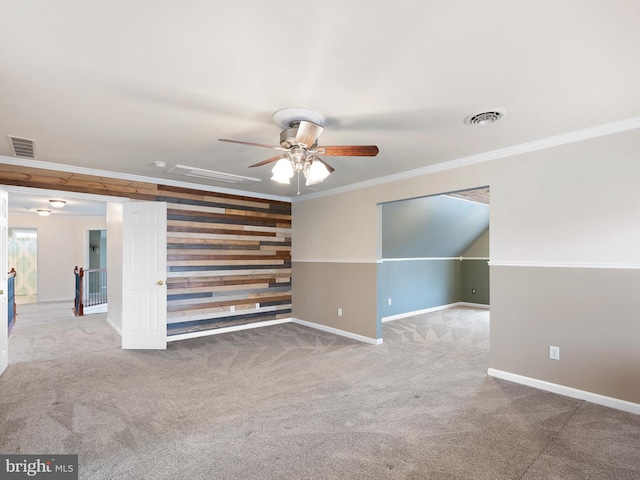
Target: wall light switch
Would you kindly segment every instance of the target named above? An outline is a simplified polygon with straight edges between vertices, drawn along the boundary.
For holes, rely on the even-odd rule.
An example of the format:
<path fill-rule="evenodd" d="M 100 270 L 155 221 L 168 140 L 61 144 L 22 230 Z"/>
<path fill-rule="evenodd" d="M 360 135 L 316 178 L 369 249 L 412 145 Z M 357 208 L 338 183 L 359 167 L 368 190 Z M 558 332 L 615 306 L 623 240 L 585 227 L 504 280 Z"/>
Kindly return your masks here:
<path fill-rule="evenodd" d="M 553 346 L 549 346 L 549 357 L 550 359 L 559 360 L 560 358 L 560 351 L 559 347 Z"/>
<path fill-rule="evenodd" d="M 388 300 L 388 305 L 392 305 L 392 300 L 390 297 Z"/>
<path fill-rule="evenodd" d="M 343 312 L 342 313 L 342 308 L 338 308 L 337 310 L 337 314 L 340 318 L 342 316 Z"/>

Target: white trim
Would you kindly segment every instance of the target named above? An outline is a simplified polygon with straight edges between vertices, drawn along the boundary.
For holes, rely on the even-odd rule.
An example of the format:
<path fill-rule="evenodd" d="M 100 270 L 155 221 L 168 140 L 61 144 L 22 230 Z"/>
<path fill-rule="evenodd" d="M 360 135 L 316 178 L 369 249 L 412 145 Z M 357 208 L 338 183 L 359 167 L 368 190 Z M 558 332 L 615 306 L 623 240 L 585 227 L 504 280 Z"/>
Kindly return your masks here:
<path fill-rule="evenodd" d="M 425 309 L 413 311 L 385 317 L 381 317 L 381 322 L 386 322 L 408 317 L 442 310 L 456 307 L 456 306 L 460 305 L 460 301 L 455 303 L 442 305 Z"/>
<path fill-rule="evenodd" d="M 122 330 L 114 323 L 107 317 L 106 321 L 116 332 L 121 338 L 122 336 Z"/>
<path fill-rule="evenodd" d="M 635 403 L 573 388 L 511 373 L 491 368 L 489 368 L 486 373 L 490 376 L 540 389 L 569 397 L 587 401 L 596 404 L 640 415 L 640 404 Z"/>
<path fill-rule="evenodd" d="M 391 262 L 412 261 L 437 261 L 452 260 L 456 260 L 461 261 L 463 257 L 412 257 L 408 258 L 382 258 L 382 262 Z"/>
<path fill-rule="evenodd" d="M 161 178 L 144 176 L 77 166 L 68 165 L 29 159 L 18 159 L 0 155 L 0 163 L 18 166 L 58 171 L 96 176 L 147 183 L 152 183 L 169 186 L 194 189 L 210 192 L 239 195 L 240 196 L 291 203 L 291 198 L 287 197 L 258 193 L 242 190 L 231 189 L 222 187 L 215 187 L 210 185 L 191 183 Z"/>
<path fill-rule="evenodd" d="M 579 130 L 532 141 L 495 150 L 465 157 L 399 173 L 315 193 L 291 198 L 292 203 L 323 197 L 407 179 L 415 177 L 503 158 L 545 149 L 607 135 L 640 128 L 640 115 L 626 119 L 603 124 Z"/>
<path fill-rule="evenodd" d="M 458 302 L 457 306 L 462 306 L 476 308 L 486 309 L 490 309 L 490 305 L 477 303 L 467 302 Z"/>
<path fill-rule="evenodd" d="M 575 268 L 598 269 L 640 269 L 640 264 L 565 264 L 549 262 L 528 262 L 506 261 L 490 261 L 489 266 L 508 267 L 531 267 L 554 268 Z"/>
<path fill-rule="evenodd" d="M 434 261 L 451 260 L 457 260 L 461 261 L 466 260 L 484 260 L 488 261 L 491 259 L 488 257 L 468 257 L 461 256 L 457 257 L 420 257 L 398 258 L 384 258 L 378 261 L 379 263 L 390 262 L 413 261 L 429 261 L 436 260 Z"/>
<path fill-rule="evenodd" d="M 181 334 L 171 336 L 167 335 L 167 342 L 171 342 L 175 341 L 214 335 L 238 331 L 283 324 L 293 321 L 289 318 L 285 319 L 272 320 L 266 321 L 246 324 L 201 331 Z"/>
<path fill-rule="evenodd" d="M 381 338 L 376 339 L 364 336 L 350 332 L 338 329 L 320 324 L 306 321 L 294 318 L 290 319 L 294 323 L 319 330 L 353 339 L 358 341 L 375 345 L 379 345 L 383 343 L 383 339 Z"/>
<path fill-rule="evenodd" d="M 364 259 L 360 260 L 356 259 L 300 259 L 302 260 L 296 259 L 292 259 L 291 262 L 294 263 L 340 263 L 369 264 L 382 263 L 382 260 L 368 260 Z"/>

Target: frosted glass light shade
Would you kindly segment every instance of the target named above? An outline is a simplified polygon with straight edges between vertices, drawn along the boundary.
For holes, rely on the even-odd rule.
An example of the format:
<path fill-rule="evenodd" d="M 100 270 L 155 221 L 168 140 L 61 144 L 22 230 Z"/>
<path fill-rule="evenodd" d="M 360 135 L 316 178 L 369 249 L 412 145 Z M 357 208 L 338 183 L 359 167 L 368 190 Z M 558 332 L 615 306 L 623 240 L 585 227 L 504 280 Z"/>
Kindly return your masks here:
<path fill-rule="evenodd" d="M 290 178 L 292 178 L 294 174 L 294 171 L 290 161 L 288 158 L 284 157 L 278 160 L 272 170 L 272 174 L 271 180 L 281 183 L 286 184 L 290 184 Z"/>
<path fill-rule="evenodd" d="M 312 164 L 310 165 L 306 179 L 306 186 L 314 185 L 323 181 L 330 173 L 325 164 L 318 160 L 314 160 Z"/>

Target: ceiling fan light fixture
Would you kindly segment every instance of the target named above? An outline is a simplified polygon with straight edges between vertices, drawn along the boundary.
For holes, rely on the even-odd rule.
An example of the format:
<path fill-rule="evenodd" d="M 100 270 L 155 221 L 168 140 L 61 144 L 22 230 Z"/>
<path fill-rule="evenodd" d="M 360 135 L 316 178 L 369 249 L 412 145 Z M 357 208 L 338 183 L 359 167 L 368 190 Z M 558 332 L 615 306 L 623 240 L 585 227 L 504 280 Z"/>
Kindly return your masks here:
<path fill-rule="evenodd" d="M 271 180 L 281 183 L 286 184 L 290 184 L 290 180 L 294 174 L 294 170 L 291 161 L 287 155 L 278 160 L 272 170 L 272 174 Z"/>
<path fill-rule="evenodd" d="M 65 206 L 66 205 L 66 201 L 62 200 L 49 200 L 50 205 L 55 208 L 61 208 Z"/>
<path fill-rule="evenodd" d="M 306 181 L 305 185 L 308 186 L 314 185 L 321 182 L 328 177 L 330 173 L 324 163 L 314 158 L 308 168 L 308 171 L 305 172 Z"/>

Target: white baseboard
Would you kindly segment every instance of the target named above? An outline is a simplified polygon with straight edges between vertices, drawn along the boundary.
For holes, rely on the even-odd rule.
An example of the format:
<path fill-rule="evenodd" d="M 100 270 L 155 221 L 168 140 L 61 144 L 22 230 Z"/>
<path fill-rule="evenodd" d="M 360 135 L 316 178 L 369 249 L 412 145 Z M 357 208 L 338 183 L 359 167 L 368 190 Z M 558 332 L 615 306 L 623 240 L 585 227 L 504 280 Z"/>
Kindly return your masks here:
<path fill-rule="evenodd" d="M 455 303 L 447 304 L 433 307 L 399 314 L 385 317 L 381 318 L 381 322 L 386 322 L 409 317 L 422 314 L 428 313 L 461 306 L 490 309 L 489 305 L 464 302 L 457 302 Z"/>
<path fill-rule="evenodd" d="M 107 317 L 106 321 L 120 336 L 121 338 L 122 336 L 122 332 L 120 328 L 119 328 Z"/>
<path fill-rule="evenodd" d="M 490 305 L 484 304 L 475 303 L 467 302 L 460 302 L 455 305 L 457 306 L 463 306 L 477 308 L 486 309 L 490 309 Z"/>
<path fill-rule="evenodd" d="M 239 325 L 195 332 L 186 333 L 177 335 L 167 336 L 167 342 L 207 336 L 256 328 L 277 325 L 291 322 L 292 318 L 286 318 L 284 319 L 280 319 Z"/>
<path fill-rule="evenodd" d="M 383 343 L 383 339 L 381 338 L 376 339 L 346 331 L 323 325 L 294 318 L 290 319 L 294 323 L 298 324 L 323 331 L 334 334 L 342 336 L 359 341 L 375 345 L 379 345 Z"/>
<path fill-rule="evenodd" d="M 577 389 L 511 373 L 495 369 L 489 368 L 487 372 L 489 376 L 506 380 L 562 395 L 600 405 L 640 415 L 640 404 L 639 404 Z"/>

